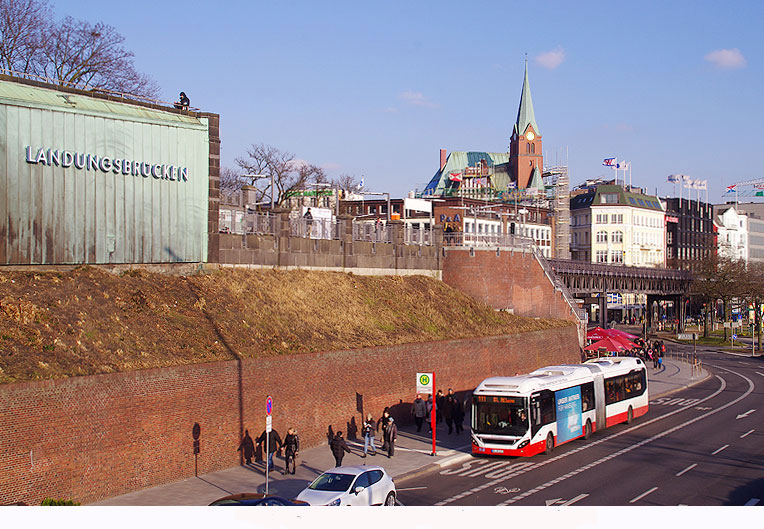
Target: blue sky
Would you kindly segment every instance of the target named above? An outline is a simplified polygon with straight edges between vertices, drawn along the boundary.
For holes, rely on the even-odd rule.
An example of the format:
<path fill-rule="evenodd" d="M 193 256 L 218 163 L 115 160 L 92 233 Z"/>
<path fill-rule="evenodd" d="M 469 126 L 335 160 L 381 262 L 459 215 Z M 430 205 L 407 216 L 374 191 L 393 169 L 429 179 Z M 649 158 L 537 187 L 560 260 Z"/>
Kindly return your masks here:
<path fill-rule="evenodd" d="M 165 100 L 174 101 L 181 89 L 189 95 L 192 105 L 221 115 L 222 164 L 231 167 L 253 142 L 270 144 L 311 163 L 325 167 L 331 177 L 344 173 L 365 177 L 366 189 L 404 197 L 409 190 L 423 187 L 437 169 L 439 149 L 506 152 L 518 108 L 526 52 L 536 117 L 543 136 L 546 165 L 568 159 L 573 185 L 591 177 L 612 175 L 601 160 L 612 155 L 632 163 L 632 182 L 664 195 L 675 193 L 666 176 L 678 172 L 709 181 L 709 201 L 720 203 L 725 185 L 764 176 L 758 157 L 763 146 L 764 102 L 764 2 L 649 1 L 633 2 L 521 2 L 517 1 L 475 2 L 339 2 L 291 1 L 213 2 L 52 0 L 57 17 L 68 16 L 114 25 L 126 38 L 138 69 L 160 82 Z"/>

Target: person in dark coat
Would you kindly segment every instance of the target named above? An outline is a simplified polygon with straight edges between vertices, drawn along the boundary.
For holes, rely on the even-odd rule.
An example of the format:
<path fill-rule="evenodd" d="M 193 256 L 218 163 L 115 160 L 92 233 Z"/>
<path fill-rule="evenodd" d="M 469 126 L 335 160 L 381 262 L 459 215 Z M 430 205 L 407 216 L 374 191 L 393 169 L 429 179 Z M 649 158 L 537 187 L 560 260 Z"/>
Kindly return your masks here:
<path fill-rule="evenodd" d="M 390 417 L 388 422 L 387 427 L 385 434 L 385 439 L 387 446 L 388 458 L 390 458 L 394 455 L 394 451 L 395 443 L 397 439 L 397 427 L 393 418 L 394 417 Z"/>
<path fill-rule="evenodd" d="M 461 433 L 463 430 L 463 422 L 465 413 L 464 410 L 464 405 L 458 397 L 454 396 L 454 400 L 453 411 L 455 430 L 457 434 Z"/>
<path fill-rule="evenodd" d="M 420 394 L 417 394 L 413 404 L 411 412 L 414 417 L 417 428 L 417 432 L 420 432 L 426 416 L 427 416 L 427 406 L 426 402 L 422 399 Z"/>
<path fill-rule="evenodd" d="M 453 390 L 449 387 L 447 397 L 446 395 L 443 410 L 443 416 L 447 426 L 448 426 L 448 434 L 452 434 L 453 430 L 454 411 L 456 404 L 456 399 Z"/>
<path fill-rule="evenodd" d="M 272 429 L 270 433 L 266 433 L 265 429 L 257 439 L 258 445 L 262 445 L 265 446 L 267 439 L 268 449 L 266 472 L 269 472 L 274 469 L 273 456 L 274 453 L 282 447 L 282 440 L 276 430 Z"/>
<path fill-rule="evenodd" d="M 342 465 L 342 461 L 345 452 L 351 452 L 342 436 L 342 432 L 338 431 L 335 436 L 330 443 L 330 447 L 335 459 L 336 463 L 336 467 L 340 467 Z"/>
<path fill-rule="evenodd" d="M 435 398 L 436 414 L 436 424 L 442 423 L 443 419 L 443 410 L 445 402 L 445 398 L 443 394 L 442 390 L 438 390 Z"/>
<path fill-rule="evenodd" d="M 294 428 L 289 428 L 287 435 L 284 440 L 285 466 L 284 475 L 291 473 L 295 474 L 296 470 L 296 458 L 299 453 L 299 438 Z M 291 472 L 290 471 L 290 465 L 291 467 Z"/>
<path fill-rule="evenodd" d="M 380 448 L 383 452 L 387 450 L 386 437 L 386 433 L 388 422 L 391 417 L 389 407 L 385 407 L 382 415 L 377 422 L 377 430 L 381 429 L 383 442 L 383 446 Z"/>
<path fill-rule="evenodd" d="M 237 451 L 243 451 L 243 455 L 245 459 L 247 465 L 252 464 L 252 458 L 254 455 L 255 448 L 254 443 L 247 430 L 245 430 L 245 434 L 240 443 Z"/>

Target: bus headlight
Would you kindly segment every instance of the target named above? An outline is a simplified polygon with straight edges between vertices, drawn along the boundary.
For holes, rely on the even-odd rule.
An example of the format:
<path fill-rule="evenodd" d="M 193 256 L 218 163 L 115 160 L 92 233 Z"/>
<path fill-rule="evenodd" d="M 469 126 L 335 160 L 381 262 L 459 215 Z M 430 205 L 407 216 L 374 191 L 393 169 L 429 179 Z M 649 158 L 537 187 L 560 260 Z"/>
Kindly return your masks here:
<path fill-rule="evenodd" d="M 523 448 L 529 444 L 529 440 L 524 440 L 526 441 L 521 442 L 519 446 L 518 445 L 518 449 L 522 449 Z"/>

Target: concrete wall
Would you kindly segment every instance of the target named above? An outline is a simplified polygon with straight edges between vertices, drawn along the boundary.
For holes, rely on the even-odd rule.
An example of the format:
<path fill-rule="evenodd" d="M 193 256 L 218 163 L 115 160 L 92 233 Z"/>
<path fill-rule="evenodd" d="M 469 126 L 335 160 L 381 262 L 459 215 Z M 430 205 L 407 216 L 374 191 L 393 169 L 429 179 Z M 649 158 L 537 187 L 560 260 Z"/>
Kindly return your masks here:
<path fill-rule="evenodd" d="M 393 415 L 402 422 L 410 420 L 409 405 L 415 393 L 415 372 L 435 370 L 439 387 L 453 387 L 456 391 L 469 392 L 486 376 L 527 372 L 545 365 L 580 361 L 575 325 L 555 330 L 467 340 L 460 340 L 212 363 L 0 386 L 0 505 L 21 501 L 36 505 L 46 497 L 69 499 L 84 503 L 194 476 L 193 427 L 196 422 L 201 428 L 198 470 L 200 474 L 239 465 L 238 442 L 244 428 L 259 435 L 264 427 L 266 395 L 274 396 L 273 427 L 283 435 L 288 427 L 296 427 L 305 447 L 325 444 L 328 427 L 347 431 L 360 426 L 362 414 L 356 410 L 356 394 L 362 395 L 364 411 L 379 416 L 384 406 L 393 406 Z"/>
<path fill-rule="evenodd" d="M 391 221 L 393 232 L 393 243 L 353 241 L 350 218 L 346 217 L 347 232 L 338 240 L 303 238 L 289 235 L 288 211 L 280 211 L 276 235 L 258 235 L 216 234 L 210 238 L 210 247 L 216 245 L 219 249 L 215 262 L 225 265 L 236 265 L 341 271 L 357 273 L 400 274 L 419 273 L 439 278 L 441 266 L 441 232 L 437 228 L 433 237 L 439 244 L 430 246 L 403 243 L 403 222 Z"/>

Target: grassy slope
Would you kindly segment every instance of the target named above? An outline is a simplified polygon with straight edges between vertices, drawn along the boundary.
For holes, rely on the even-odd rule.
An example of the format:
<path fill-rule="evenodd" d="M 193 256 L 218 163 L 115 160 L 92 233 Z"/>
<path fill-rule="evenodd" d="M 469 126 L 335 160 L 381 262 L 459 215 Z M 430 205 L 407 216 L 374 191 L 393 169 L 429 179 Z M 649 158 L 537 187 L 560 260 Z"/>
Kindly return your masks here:
<path fill-rule="evenodd" d="M 182 277 L 133 272 L 117 276 L 89 266 L 65 273 L 0 272 L 0 383 L 120 371 L 227 359 L 319 351 L 512 333 L 569 325 L 566 321 L 529 319 L 496 312 L 436 280 L 423 277 L 374 277 L 322 272 L 226 270 L 207 275 Z"/>

